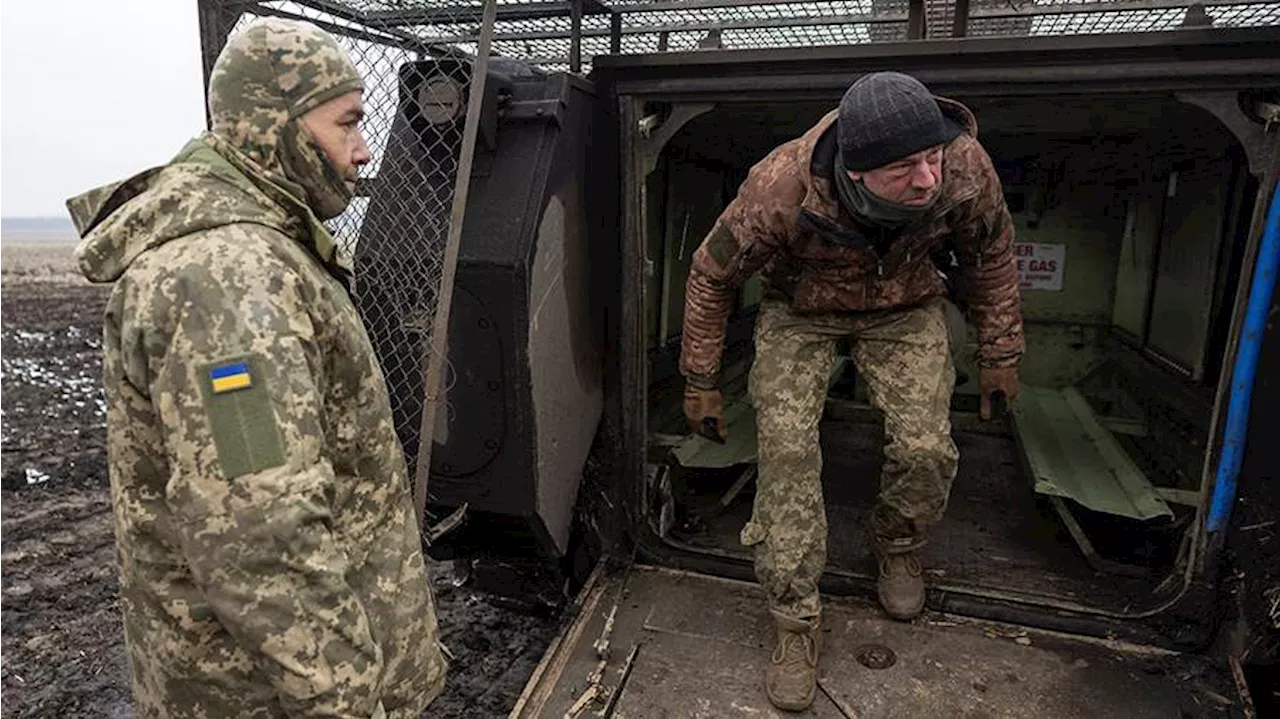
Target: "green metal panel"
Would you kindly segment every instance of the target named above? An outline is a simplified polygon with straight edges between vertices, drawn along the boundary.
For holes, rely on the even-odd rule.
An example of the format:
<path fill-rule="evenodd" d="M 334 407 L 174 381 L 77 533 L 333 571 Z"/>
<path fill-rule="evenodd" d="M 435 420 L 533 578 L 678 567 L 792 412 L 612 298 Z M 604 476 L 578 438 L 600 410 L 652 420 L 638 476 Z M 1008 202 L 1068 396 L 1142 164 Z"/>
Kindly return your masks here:
<path fill-rule="evenodd" d="M 1072 499 L 1092 510 L 1142 520 L 1173 515 L 1167 504 L 1157 493 L 1151 483 L 1094 415 L 1084 398 L 1073 388 L 1058 390 L 1024 385 L 1013 409 L 1014 426 L 1038 493 Z"/>
<path fill-rule="evenodd" d="M 1187 166 L 1170 178 L 1164 225 L 1160 245 L 1150 323 L 1149 342 L 1151 348 L 1183 367 L 1194 379 L 1198 379 L 1203 370 L 1223 226 L 1227 187 L 1231 180 L 1232 162 L 1227 156 Z"/>
<path fill-rule="evenodd" d="M 1112 319 L 1114 325 L 1140 341 L 1145 341 L 1147 318 L 1163 203 L 1160 183 L 1148 183 L 1134 193 L 1127 206 L 1126 222 L 1116 269 L 1115 298 Z"/>
<path fill-rule="evenodd" d="M 1076 176 L 1068 175 L 1065 184 L 1071 183 L 1074 189 L 1060 188 L 1058 204 L 1046 208 L 1034 228 L 1027 213 L 1016 215 L 1016 241 L 1020 243 L 1040 243 L 1065 246 L 1065 263 L 1062 269 L 1062 287 L 1060 291 L 1024 289 L 1022 293 L 1024 318 L 1027 322 L 1046 321 L 1106 324 L 1110 322 L 1115 291 L 1115 270 L 1124 218 L 1115 207 L 1114 192 L 1075 185 Z"/>

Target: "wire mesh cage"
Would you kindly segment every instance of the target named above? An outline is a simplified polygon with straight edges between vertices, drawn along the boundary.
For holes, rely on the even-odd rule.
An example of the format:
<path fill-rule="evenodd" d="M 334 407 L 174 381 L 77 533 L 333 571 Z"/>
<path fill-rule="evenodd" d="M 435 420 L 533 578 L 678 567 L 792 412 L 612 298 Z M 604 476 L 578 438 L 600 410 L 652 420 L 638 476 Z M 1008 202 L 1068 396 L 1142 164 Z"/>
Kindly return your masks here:
<path fill-rule="evenodd" d="M 1239 27 L 1280 25 L 1280 3 L 1252 0 L 558 0 L 500 0 L 492 50 L 499 56 L 516 58 L 551 71 L 588 71 L 593 56 L 712 49 L 774 48 L 868 43 L 967 36 L 1042 36 L 1161 31 L 1190 26 Z M 482 5 L 479 0 L 345 0 L 301 0 L 297 3 L 257 3 L 259 7 L 280 8 L 292 4 L 303 5 L 305 15 L 324 15 L 324 9 L 350 19 L 352 25 L 396 36 L 411 43 L 428 43 L 474 51 Z"/>

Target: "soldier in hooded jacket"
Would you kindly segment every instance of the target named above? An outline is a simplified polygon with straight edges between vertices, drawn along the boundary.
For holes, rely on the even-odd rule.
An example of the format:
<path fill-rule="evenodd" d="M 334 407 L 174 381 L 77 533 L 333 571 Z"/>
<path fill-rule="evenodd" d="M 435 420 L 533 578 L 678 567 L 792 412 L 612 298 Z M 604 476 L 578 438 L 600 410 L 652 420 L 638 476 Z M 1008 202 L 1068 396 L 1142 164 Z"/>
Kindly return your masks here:
<path fill-rule="evenodd" d="M 126 637 L 137 713 L 143 717 L 418 717 L 443 688 L 446 670 L 404 459 L 394 431 L 387 389 L 365 330 L 348 296 L 333 239 L 321 222 L 339 215 L 352 198 L 358 167 L 371 159 L 360 131 L 363 83 L 348 57 L 331 37 L 309 24 L 266 18 L 230 39 L 213 68 L 208 96 L 212 130 L 190 141 L 171 162 L 67 201 L 82 240 L 76 252 L 82 272 L 92 281 L 113 284 L 104 319 L 104 379 L 107 396 L 108 454 Z"/>
<path fill-rule="evenodd" d="M 779 637 L 764 678 L 767 696 L 779 709 L 802 710 L 813 702 L 821 636 L 818 582 L 825 566 L 827 525 L 822 493 L 818 426 L 839 340 L 851 341 L 852 358 L 872 402 L 885 416 L 885 458 L 868 530 L 879 565 L 878 594 L 883 608 L 893 618 L 909 620 L 923 611 L 924 585 L 918 555 L 929 527 L 943 518 L 959 455 L 950 435 L 950 401 L 955 382 L 951 336 L 959 313 L 949 294 L 962 303 L 977 331 L 981 417 L 988 418 L 997 393 L 1012 403 L 1018 390 L 1017 370 L 1024 344 L 1011 221 L 992 162 L 978 140 L 975 117 L 962 104 L 931 94 L 922 83 L 902 73 L 884 72 L 863 76 L 848 89 L 840 104 L 801 137 L 779 146 L 756 165 L 695 253 L 687 284 L 680 369 L 686 380 L 684 412 L 694 432 L 725 435 L 723 400 L 718 386 L 726 323 L 743 282 L 760 271 L 765 287 L 756 321 L 754 358 L 747 387 L 758 418 L 759 475 L 752 517 L 741 532 L 742 542 L 754 550 L 756 574 L 767 594 Z M 958 262 L 951 275 L 942 272 L 936 258 L 950 255 Z"/>

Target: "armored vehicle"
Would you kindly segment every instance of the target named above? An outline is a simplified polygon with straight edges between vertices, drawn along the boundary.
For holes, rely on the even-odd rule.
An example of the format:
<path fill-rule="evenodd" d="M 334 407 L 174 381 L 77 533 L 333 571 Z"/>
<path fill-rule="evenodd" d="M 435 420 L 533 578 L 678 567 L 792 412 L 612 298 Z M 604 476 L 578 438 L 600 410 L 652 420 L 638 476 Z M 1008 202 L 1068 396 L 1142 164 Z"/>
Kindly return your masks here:
<path fill-rule="evenodd" d="M 1272 292 L 1280 246 L 1280 5 L 1250 1 L 1116 0 L 1011 3 L 986 0 L 660 0 L 463 3 L 317 0 L 251 4 L 207 0 L 201 4 L 206 59 L 244 18 L 265 13 L 307 17 L 342 36 L 369 75 L 374 160 L 355 206 L 334 224 L 355 272 L 354 293 L 382 361 L 429 528 L 452 516 L 429 551 L 472 567 L 475 556 L 517 558 L 565 579 L 566 626 L 532 677 L 512 716 L 732 716 L 771 711 L 760 685 L 772 627 L 739 534 L 751 511 L 756 449 L 753 411 L 744 391 L 760 284 L 748 283 L 730 320 L 724 363 L 729 442 L 717 445 L 685 429 L 677 369 L 686 282 L 692 255 L 753 164 L 827 114 L 857 76 L 886 68 L 909 73 L 973 110 L 1014 218 L 1027 343 L 1018 402 L 990 422 L 978 419 L 973 329 L 955 353 L 959 376 L 951 408 L 960 466 L 948 514 L 926 549 L 927 613 L 914 623 L 890 622 L 874 605 L 875 568 L 862 528 L 876 490 L 883 426 L 849 360 L 832 373 L 821 431 L 830 544 L 823 589 L 830 607 L 815 716 L 1252 716 L 1274 708 L 1280 605 L 1280 451 L 1280 294 Z M 431 370 L 433 336 L 448 355 Z"/>

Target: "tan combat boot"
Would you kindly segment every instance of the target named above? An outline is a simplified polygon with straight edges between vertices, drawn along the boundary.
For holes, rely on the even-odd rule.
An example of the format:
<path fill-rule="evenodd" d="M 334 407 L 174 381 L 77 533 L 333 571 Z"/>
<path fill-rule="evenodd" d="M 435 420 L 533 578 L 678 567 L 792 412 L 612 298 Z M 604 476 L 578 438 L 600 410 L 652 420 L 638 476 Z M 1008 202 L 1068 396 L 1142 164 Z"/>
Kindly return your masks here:
<path fill-rule="evenodd" d="M 820 618 L 816 617 L 806 621 L 782 615 L 775 611 L 773 615 L 777 626 L 778 640 L 766 671 L 766 693 L 771 703 L 779 709 L 790 711 L 801 711 L 809 707 L 815 698 L 816 686 L 816 669 L 821 645 Z"/>
<path fill-rule="evenodd" d="M 919 616 L 923 609 L 925 598 L 923 571 L 917 555 L 918 550 L 924 545 L 924 538 L 915 533 L 914 524 L 891 509 L 878 506 L 873 515 L 870 529 L 871 541 L 879 566 L 877 586 L 879 602 L 891 618 L 907 621 Z"/>

